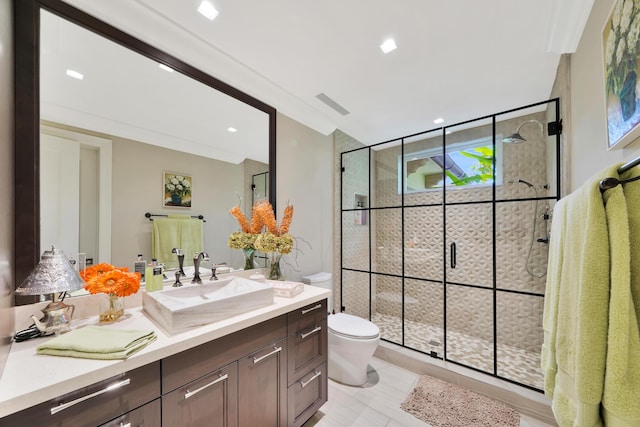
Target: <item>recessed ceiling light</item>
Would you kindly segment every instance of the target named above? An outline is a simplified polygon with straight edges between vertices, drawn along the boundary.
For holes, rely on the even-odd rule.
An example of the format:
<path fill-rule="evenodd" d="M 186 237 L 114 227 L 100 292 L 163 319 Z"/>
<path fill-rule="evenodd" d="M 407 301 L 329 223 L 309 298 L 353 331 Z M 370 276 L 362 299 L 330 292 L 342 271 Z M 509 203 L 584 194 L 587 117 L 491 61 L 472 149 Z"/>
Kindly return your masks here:
<path fill-rule="evenodd" d="M 444 119 L 442 118 L 438 118 L 433 121 L 436 124 L 440 124 L 444 122 Z"/>
<path fill-rule="evenodd" d="M 159 68 L 160 68 L 165 71 L 169 72 L 173 72 L 174 70 L 170 67 L 164 64 L 159 64 Z"/>
<path fill-rule="evenodd" d="M 66 70 L 66 75 L 73 78 L 80 80 L 83 80 L 83 74 L 80 73 L 76 71 L 69 69 Z"/>
<path fill-rule="evenodd" d="M 230 127 L 227 129 L 228 131 L 233 133 L 237 131 L 237 129 L 232 127 Z"/>
<path fill-rule="evenodd" d="M 389 38 L 391 39 L 387 39 L 384 43 L 380 45 L 381 50 L 386 54 L 396 49 L 397 47 L 393 39 Z"/>
<path fill-rule="evenodd" d="M 197 10 L 197 11 L 208 19 L 212 21 L 214 20 L 219 13 L 210 2 L 209 2 L 205 0 L 201 2 L 201 3 Z"/>

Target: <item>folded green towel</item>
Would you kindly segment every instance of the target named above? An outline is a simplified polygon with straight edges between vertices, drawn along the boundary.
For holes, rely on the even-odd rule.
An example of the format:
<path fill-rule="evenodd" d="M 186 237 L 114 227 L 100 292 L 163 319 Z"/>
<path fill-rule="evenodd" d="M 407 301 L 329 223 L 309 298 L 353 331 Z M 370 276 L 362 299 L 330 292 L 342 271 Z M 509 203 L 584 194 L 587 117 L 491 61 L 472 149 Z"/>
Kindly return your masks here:
<path fill-rule="evenodd" d="M 119 359 L 125 359 L 146 346 L 157 338 L 154 331 L 146 330 L 125 330 L 94 326 L 86 326 L 54 338 L 38 346 L 36 350 L 37 354 L 106 360 Z"/>

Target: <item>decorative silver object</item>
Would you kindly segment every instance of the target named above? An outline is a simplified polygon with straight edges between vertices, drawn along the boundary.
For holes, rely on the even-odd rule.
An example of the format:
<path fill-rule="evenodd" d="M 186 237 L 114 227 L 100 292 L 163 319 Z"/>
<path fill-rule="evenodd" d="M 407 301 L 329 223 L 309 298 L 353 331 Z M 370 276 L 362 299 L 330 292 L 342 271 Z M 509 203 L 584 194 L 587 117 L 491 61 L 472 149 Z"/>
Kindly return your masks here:
<path fill-rule="evenodd" d="M 43 252 L 40 261 L 21 285 L 16 290 L 16 294 L 27 295 L 53 294 L 53 301 L 43 309 L 44 316 L 41 320 L 31 315 L 37 328 L 42 332 L 59 334 L 70 331 L 70 323 L 74 309 L 74 305 L 68 305 L 58 299 L 58 293 L 82 289 L 84 282 L 62 251 L 52 246 L 52 250 Z"/>

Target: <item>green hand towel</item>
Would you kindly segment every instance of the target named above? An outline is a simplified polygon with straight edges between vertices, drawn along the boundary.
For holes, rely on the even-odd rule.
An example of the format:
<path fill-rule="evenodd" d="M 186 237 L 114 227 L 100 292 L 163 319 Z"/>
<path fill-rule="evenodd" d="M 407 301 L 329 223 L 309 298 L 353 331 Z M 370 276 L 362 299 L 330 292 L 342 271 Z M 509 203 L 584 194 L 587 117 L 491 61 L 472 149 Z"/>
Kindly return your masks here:
<path fill-rule="evenodd" d="M 54 338 L 38 346 L 36 350 L 36 354 L 107 360 L 118 359 L 125 359 L 143 348 L 157 338 L 154 331 L 146 330 L 125 330 L 94 326 L 85 326 Z"/>

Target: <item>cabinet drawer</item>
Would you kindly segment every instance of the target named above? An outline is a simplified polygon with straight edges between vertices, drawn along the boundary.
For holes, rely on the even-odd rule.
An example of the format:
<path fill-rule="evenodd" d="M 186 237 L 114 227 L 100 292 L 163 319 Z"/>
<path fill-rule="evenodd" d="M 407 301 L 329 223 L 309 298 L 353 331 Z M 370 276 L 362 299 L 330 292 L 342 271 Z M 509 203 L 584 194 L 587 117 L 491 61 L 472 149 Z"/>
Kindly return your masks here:
<path fill-rule="evenodd" d="M 308 372 L 308 370 L 327 359 L 327 322 L 326 317 L 324 319 L 310 323 L 306 322 L 299 322 L 303 327 L 295 331 L 289 338 L 288 356 L 289 360 L 288 369 L 288 373 L 289 385 L 300 379 L 300 377 Z"/>
<path fill-rule="evenodd" d="M 215 340 L 163 359 L 162 366 L 162 393 L 166 394 L 219 368 L 239 359 L 256 350 L 286 337 L 287 329 L 287 318 L 285 314 Z"/>
<path fill-rule="evenodd" d="M 175 390 L 162 397 L 162 415 L 163 425 L 174 427 L 186 427 L 216 426 L 233 427 L 237 426 L 237 419 L 238 409 L 237 405 L 238 381 L 237 362 L 233 363 Z"/>
<path fill-rule="evenodd" d="M 299 330 L 310 328 L 314 323 L 320 322 L 327 317 L 327 300 L 322 300 L 288 313 L 288 334 L 290 337 Z"/>
<path fill-rule="evenodd" d="M 126 373 L 121 374 L 30 408 L 0 419 L 0 426 L 15 426 L 19 425 L 32 426 L 97 426 L 131 411 L 159 397 L 160 393 L 160 362 L 155 362 Z"/>
<path fill-rule="evenodd" d="M 100 426 L 101 427 L 159 427 L 162 425 L 161 420 L 161 402 L 159 398 L 142 406 L 126 414 Z"/>
<path fill-rule="evenodd" d="M 311 370 L 288 388 L 288 401 L 289 425 L 297 427 L 303 424 L 327 401 L 327 368 L 326 361 Z"/>

